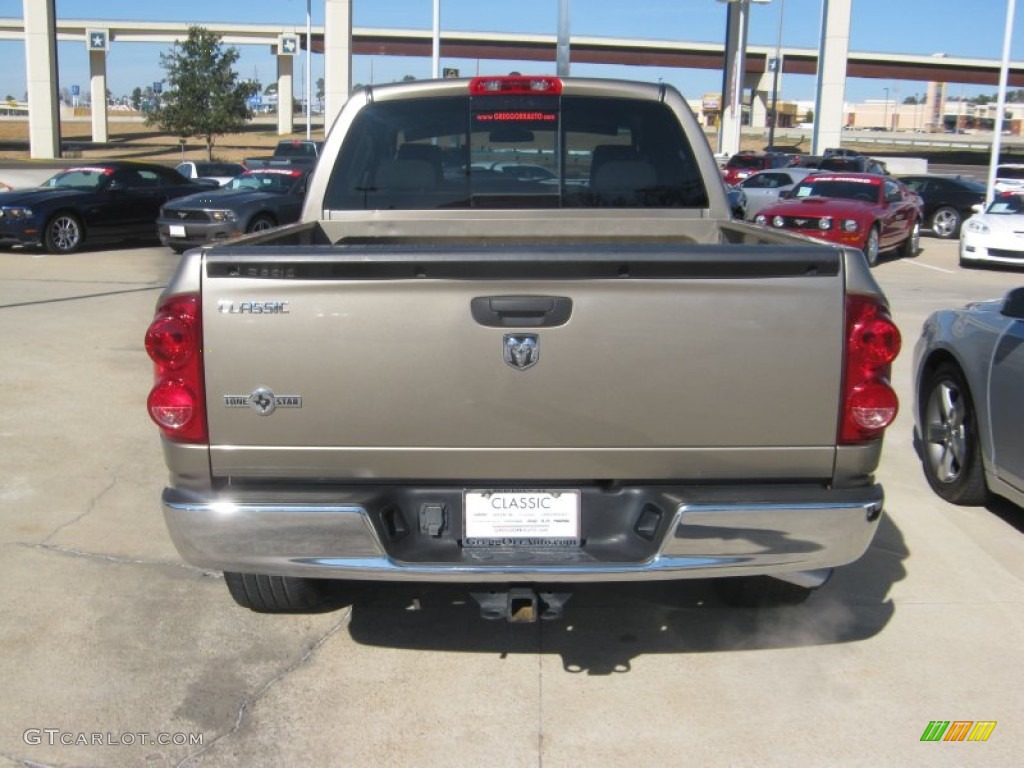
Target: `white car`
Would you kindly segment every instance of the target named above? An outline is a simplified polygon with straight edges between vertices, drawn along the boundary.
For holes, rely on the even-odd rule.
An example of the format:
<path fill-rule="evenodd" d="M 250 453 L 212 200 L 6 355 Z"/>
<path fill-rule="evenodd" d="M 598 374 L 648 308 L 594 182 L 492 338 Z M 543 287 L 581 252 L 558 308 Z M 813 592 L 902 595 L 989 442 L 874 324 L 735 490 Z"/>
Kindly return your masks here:
<path fill-rule="evenodd" d="M 787 167 L 760 171 L 749 176 L 736 186 L 742 190 L 744 198 L 744 218 L 751 222 L 760 210 L 779 201 L 782 194 L 789 192 L 806 177 L 818 171 L 814 169 L 799 167 Z"/>
<path fill-rule="evenodd" d="M 960 266 L 969 266 L 979 263 L 989 263 L 1024 266 L 1024 194 L 1002 193 L 984 211 L 975 214 L 965 222 L 961 230 L 959 256 Z"/>
<path fill-rule="evenodd" d="M 186 178 L 194 180 L 199 179 L 211 179 L 223 186 L 246 170 L 242 165 L 235 163 L 222 162 L 184 161 L 174 168 Z"/>
<path fill-rule="evenodd" d="M 1024 164 L 1002 164 L 997 166 L 994 187 L 996 193 L 1009 192 L 1024 191 Z"/>

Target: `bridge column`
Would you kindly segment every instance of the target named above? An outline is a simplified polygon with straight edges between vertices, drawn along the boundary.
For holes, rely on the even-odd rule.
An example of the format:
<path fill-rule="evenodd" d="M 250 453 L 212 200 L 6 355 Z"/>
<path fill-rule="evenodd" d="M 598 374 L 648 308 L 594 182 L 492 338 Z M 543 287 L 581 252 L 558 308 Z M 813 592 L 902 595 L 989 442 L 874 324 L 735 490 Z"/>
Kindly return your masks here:
<path fill-rule="evenodd" d="M 771 78 L 767 73 L 763 74 L 756 73 L 752 74 L 748 73 L 744 79 L 744 84 L 752 93 L 750 109 L 750 128 L 767 128 L 767 120 L 770 107 L 771 91 Z"/>
<path fill-rule="evenodd" d="M 823 0 L 822 27 L 820 39 L 818 87 L 816 99 L 812 145 L 812 153 L 818 155 L 827 147 L 838 147 L 841 143 L 847 60 L 849 52 L 849 38 L 852 0 Z"/>
<path fill-rule="evenodd" d="M 55 0 L 23 0 L 24 15 L 27 89 L 28 93 L 30 157 L 34 159 L 54 159 L 60 156 L 60 130 L 58 100 L 57 95 L 58 83 L 56 49 Z"/>
<path fill-rule="evenodd" d="M 293 69 L 294 55 L 277 55 L 277 84 L 278 88 L 277 97 L 278 130 L 279 136 L 294 133 L 293 106 Z"/>
<path fill-rule="evenodd" d="M 728 4 L 727 15 L 727 32 L 723 88 L 722 114 L 718 148 L 720 153 L 731 155 L 740 150 L 745 66 L 748 22 L 750 9 L 748 0 L 726 0 Z"/>
<path fill-rule="evenodd" d="M 107 100 L 106 51 L 90 50 L 89 54 L 91 87 L 91 108 L 92 142 L 106 143 L 108 139 L 108 109 Z"/>
<path fill-rule="evenodd" d="M 348 99 L 352 88 L 352 0 L 325 0 L 325 10 L 324 65 L 325 69 L 325 133 L 329 130 L 335 119 Z"/>

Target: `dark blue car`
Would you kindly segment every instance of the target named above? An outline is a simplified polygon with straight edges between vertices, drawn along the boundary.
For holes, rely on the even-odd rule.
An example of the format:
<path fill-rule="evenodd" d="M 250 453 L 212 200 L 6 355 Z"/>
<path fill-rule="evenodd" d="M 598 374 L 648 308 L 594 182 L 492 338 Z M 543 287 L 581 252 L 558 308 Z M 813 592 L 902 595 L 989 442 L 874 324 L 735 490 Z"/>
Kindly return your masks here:
<path fill-rule="evenodd" d="M 161 206 L 172 199 L 209 189 L 210 183 L 189 181 L 172 169 L 154 164 L 126 162 L 96 162 L 69 168 L 55 175 L 39 187 L 6 192 L 0 198 L 0 248 L 15 245 L 41 247 L 51 253 L 73 253 L 86 243 L 117 242 L 138 239 L 153 239 L 157 236 L 155 223 Z"/>

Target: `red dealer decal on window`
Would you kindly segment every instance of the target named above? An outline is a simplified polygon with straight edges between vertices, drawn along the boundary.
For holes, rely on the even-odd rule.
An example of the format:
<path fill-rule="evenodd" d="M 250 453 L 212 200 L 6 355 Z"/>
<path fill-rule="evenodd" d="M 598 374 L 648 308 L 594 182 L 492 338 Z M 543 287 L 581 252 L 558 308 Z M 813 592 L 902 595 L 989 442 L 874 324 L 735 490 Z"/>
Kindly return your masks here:
<path fill-rule="evenodd" d="M 479 113 L 475 115 L 476 122 L 553 122 L 557 121 L 557 114 L 550 112 L 526 111 L 498 111 L 489 113 Z"/>

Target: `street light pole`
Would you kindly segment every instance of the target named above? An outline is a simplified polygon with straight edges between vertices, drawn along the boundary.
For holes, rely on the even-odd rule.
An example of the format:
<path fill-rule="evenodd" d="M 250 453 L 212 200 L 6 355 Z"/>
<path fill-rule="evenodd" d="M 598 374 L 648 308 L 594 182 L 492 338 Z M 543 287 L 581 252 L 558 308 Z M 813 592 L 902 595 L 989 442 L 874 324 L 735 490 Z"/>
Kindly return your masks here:
<path fill-rule="evenodd" d="M 311 0 L 307 0 L 306 5 L 306 43 L 305 66 L 305 86 L 304 90 L 306 113 L 306 139 L 311 140 L 311 28 Z"/>
<path fill-rule="evenodd" d="M 435 80 L 440 77 L 440 0 L 433 0 L 433 24 L 432 47 L 432 76 Z"/>
<path fill-rule="evenodd" d="M 557 27 L 556 62 L 556 72 L 559 77 L 568 77 L 570 73 L 570 0 L 559 0 Z"/>
<path fill-rule="evenodd" d="M 778 111 L 777 106 L 780 72 L 782 68 L 781 48 L 782 40 L 784 5 L 785 0 L 780 0 L 777 36 L 775 54 L 775 65 L 773 75 L 771 112 L 771 124 L 769 130 L 769 146 L 774 148 L 775 131 L 778 121 Z"/>
<path fill-rule="evenodd" d="M 884 101 L 884 107 L 882 127 L 883 130 L 886 130 L 886 125 L 888 118 L 888 108 L 889 92 L 889 88 L 883 88 L 885 100 Z"/>
<path fill-rule="evenodd" d="M 986 205 L 994 199 L 994 187 L 1000 155 L 1003 118 L 1008 77 L 1008 72 L 1015 12 L 1015 0 L 1008 0 L 1004 41 L 1000 72 L 999 87 L 992 145 L 986 195 Z"/>

